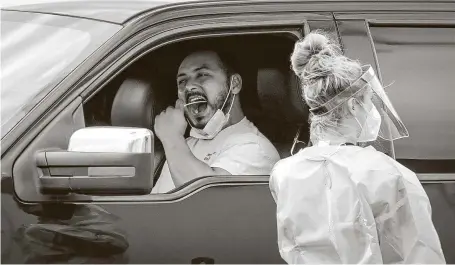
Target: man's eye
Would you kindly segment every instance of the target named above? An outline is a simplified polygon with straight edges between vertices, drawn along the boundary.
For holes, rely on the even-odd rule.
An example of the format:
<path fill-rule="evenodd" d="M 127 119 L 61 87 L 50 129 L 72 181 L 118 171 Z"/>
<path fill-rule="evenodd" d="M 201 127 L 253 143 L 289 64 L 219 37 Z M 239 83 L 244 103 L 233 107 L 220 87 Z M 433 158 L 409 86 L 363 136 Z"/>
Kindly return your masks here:
<path fill-rule="evenodd" d="M 178 85 L 181 85 L 185 83 L 185 79 L 180 79 L 182 80 L 178 80 Z"/>
<path fill-rule="evenodd" d="M 210 75 L 207 73 L 199 73 L 198 76 L 201 77 L 206 77 Z"/>

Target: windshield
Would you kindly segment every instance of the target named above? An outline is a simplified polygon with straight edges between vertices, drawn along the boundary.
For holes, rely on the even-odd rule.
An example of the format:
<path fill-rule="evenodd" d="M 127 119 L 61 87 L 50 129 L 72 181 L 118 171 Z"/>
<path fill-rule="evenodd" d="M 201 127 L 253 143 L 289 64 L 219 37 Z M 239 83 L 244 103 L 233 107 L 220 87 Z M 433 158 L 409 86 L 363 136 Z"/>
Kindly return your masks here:
<path fill-rule="evenodd" d="M 9 11 L 1 11 L 1 68 L 2 74 L 1 83 L 1 133 L 2 137 L 18 123 L 37 102 L 61 81 L 85 59 L 121 28 L 121 26 L 113 24 L 78 18 L 51 15 Z"/>

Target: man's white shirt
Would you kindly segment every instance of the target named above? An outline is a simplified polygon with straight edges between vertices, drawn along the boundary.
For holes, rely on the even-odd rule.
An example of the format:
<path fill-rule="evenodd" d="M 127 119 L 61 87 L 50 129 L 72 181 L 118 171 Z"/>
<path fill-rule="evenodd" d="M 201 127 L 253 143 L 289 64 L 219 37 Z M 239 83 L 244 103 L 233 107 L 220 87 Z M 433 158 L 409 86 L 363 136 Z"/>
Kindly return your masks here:
<path fill-rule="evenodd" d="M 269 175 L 274 165 L 280 158 L 278 152 L 270 141 L 245 117 L 241 121 L 222 130 L 212 140 L 205 140 L 192 137 L 187 138 L 187 143 L 194 156 L 208 165 L 213 168 L 221 168 L 233 175 Z M 165 193 L 175 188 L 168 165 L 166 160 L 156 185 L 152 188 L 152 193 Z"/>

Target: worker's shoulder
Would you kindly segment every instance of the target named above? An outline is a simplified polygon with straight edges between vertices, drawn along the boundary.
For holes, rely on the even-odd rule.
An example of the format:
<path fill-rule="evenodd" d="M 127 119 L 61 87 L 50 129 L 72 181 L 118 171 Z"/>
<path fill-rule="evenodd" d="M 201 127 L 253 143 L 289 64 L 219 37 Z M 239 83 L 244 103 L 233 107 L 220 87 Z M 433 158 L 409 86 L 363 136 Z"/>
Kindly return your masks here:
<path fill-rule="evenodd" d="M 313 163 L 308 163 L 308 158 L 305 153 L 304 150 L 306 149 L 301 149 L 299 152 L 291 156 L 282 159 L 277 162 L 274 166 L 272 170 L 272 174 L 277 173 L 281 175 L 295 174 L 295 172 L 307 171 L 308 169 Z"/>
<path fill-rule="evenodd" d="M 351 173 L 358 177 L 363 176 L 371 181 L 372 178 L 379 182 L 401 182 L 411 184 L 421 187 L 420 183 L 417 176 L 414 172 L 407 168 L 391 157 L 384 153 L 379 151 L 372 147 L 366 147 L 360 152 L 355 154 L 355 156 L 351 158 L 350 169 Z"/>

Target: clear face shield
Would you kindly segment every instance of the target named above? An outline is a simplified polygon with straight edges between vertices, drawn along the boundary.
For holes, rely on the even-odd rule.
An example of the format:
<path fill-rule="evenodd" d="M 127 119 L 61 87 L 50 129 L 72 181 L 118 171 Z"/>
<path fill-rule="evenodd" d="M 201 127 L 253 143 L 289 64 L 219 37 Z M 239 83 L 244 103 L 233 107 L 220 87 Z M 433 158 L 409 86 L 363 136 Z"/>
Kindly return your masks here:
<path fill-rule="evenodd" d="M 391 141 L 409 136 L 408 132 L 385 92 L 373 69 L 370 65 L 368 65 L 363 67 L 363 75 L 358 79 L 349 87 L 324 104 L 316 108 L 310 109 L 311 113 L 317 116 L 322 116 L 326 115 L 360 93 L 366 93 L 363 95 L 371 96 L 371 108 L 364 110 L 370 115 L 364 123 L 359 125 L 364 130 L 371 130 L 366 134 L 375 135 L 368 140 L 370 142 L 374 141 L 378 142 Z M 362 140 L 359 135 L 358 142 L 368 142 Z"/>

